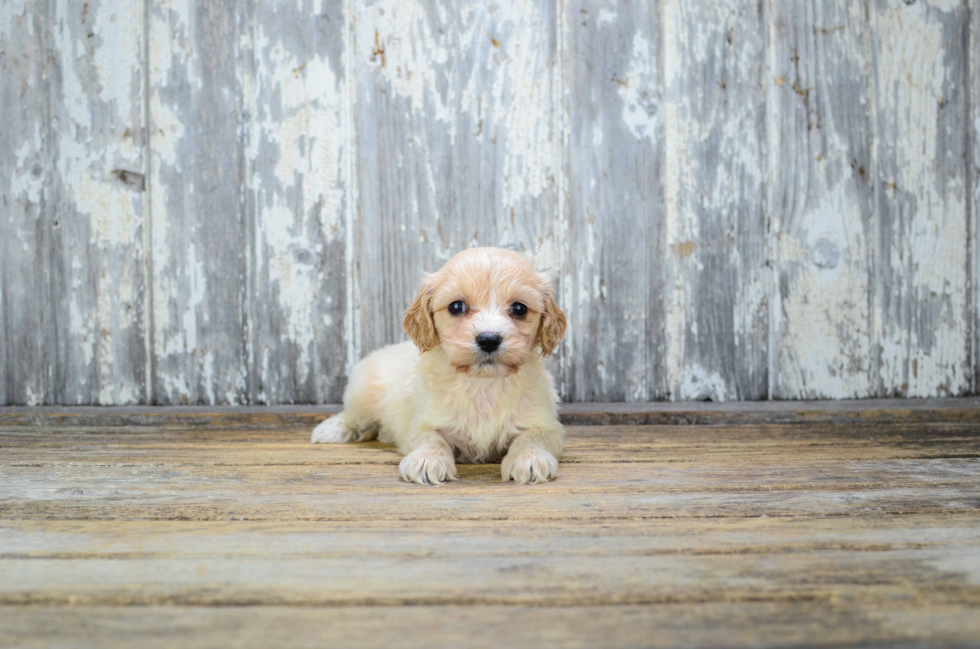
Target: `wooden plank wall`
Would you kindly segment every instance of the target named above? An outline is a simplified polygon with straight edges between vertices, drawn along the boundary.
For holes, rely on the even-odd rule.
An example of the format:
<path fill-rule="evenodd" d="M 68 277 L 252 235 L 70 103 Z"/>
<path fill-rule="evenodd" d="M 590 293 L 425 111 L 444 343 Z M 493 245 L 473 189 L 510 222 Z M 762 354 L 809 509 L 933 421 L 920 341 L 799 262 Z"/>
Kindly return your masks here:
<path fill-rule="evenodd" d="M 433 270 L 459 249 L 476 244 L 516 247 L 555 275 L 571 331 L 552 364 L 565 400 L 768 399 L 952 396 L 977 392 L 980 363 L 980 231 L 980 139 L 978 10 L 969 0 L 765 0 L 623 2 L 530 0 L 471 3 L 449 0 L 304 0 L 274 7 L 256 0 L 89 0 L 9 0 L 0 5 L 0 381 L 0 404 L 201 404 L 338 402 L 351 364 L 371 349 L 403 338 L 399 324 L 423 270 Z"/>

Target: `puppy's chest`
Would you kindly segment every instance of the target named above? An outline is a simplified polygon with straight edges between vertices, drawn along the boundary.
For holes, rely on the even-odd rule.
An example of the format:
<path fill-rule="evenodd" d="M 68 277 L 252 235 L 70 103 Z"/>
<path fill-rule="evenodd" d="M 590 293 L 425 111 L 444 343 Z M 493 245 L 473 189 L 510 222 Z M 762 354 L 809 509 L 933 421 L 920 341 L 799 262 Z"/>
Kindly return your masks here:
<path fill-rule="evenodd" d="M 520 403 L 504 394 L 478 394 L 457 398 L 448 398 L 443 402 L 436 430 L 454 447 L 457 460 L 461 462 L 498 462 L 505 454 L 513 439 L 521 432 L 520 419 L 518 410 Z"/>

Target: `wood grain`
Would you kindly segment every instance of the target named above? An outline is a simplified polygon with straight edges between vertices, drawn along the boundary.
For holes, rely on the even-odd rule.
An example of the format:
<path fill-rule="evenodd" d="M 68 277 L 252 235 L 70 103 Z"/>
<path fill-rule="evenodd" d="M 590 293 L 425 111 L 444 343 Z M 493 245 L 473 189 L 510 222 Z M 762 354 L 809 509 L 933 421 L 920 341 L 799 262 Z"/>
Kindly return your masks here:
<path fill-rule="evenodd" d="M 567 427 L 563 462 L 667 463 L 734 462 L 745 471 L 744 462 L 769 465 L 782 463 L 800 467 L 809 462 L 980 457 L 980 429 L 975 421 L 920 424 L 890 424 L 885 431 L 877 424 L 822 425 L 746 425 L 718 427 L 688 426 L 617 426 Z M 272 466 L 276 465 L 319 466 L 334 464 L 397 464 L 400 458 L 392 447 L 375 442 L 351 445 L 308 445 L 310 429 L 282 426 L 273 428 L 255 425 L 227 430 L 216 428 L 145 427 L 79 428 L 5 427 L 0 434 L 0 447 L 4 453 L 3 465 L 41 466 L 92 465 L 157 466 L 163 459 L 172 464 L 200 466 Z"/>
<path fill-rule="evenodd" d="M 265 404 L 338 402 L 350 366 L 377 346 L 404 339 L 399 324 L 422 276 L 468 245 L 499 245 L 522 251 L 555 277 L 571 330 L 551 365 L 564 400 L 731 400 L 975 395 L 980 357 L 980 259 L 976 14 L 966 0 L 906 3 L 899 0 L 695 3 L 679 0 L 624 5 L 518 0 L 475 5 L 444 0 L 305 0 L 275 11 L 255 0 L 126 3 L 8 0 L 0 11 L 0 94 L 7 127 L 1 136 L 0 405 Z"/>
<path fill-rule="evenodd" d="M 504 558 L 661 555 L 666 556 L 738 556 L 746 554 L 802 554 L 831 551 L 882 553 L 975 544 L 978 540 L 974 514 L 957 515 L 864 516 L 859 525 L 849 526 L 832 517 L 685 519 L 585 519 L 571 526 L 565 522 L 543 520 L 533 525 L 502 524 L 498 521 L 444 521 L 437 530 L 415 521 L 337 521 L 326 524 L 314 521 L 61 521 L 3 520 L 0 525 L 4 541 L 3 559 L 44 559 L 195 560 L 264 557 L 273 546 L 283 559 L 360 559 L 365 557 L 423 559 L 437 556 L 458 559 L 482 555 Z"/>
<path fill-rule="evenodd" d="M 159 559 L 142 557 L 135 560 L 88 557 L 78 559 L 0 560 L 0 569 L 7 577 L 0 586 L 0 603 L 27 605 L 73 604 L 87 606 L 114 605 L 252 606 L 257 605 L 303 606 L 510 605 L 566 606 L 761 601 L 830 601 L 845 589 L 855 602 L 866 604 L 884 600 L 920 598 L 926 601 L 980 605 L 980 589 L 945 567 L 980 563 L 980 542 L 965 544 L 949 543 L 936 547 L 911 549 L 740 554 L 735 562 L 730 555 L 639 554 L 628 556 L 563 555 L 549 552 L 544 556 L 516 557 L 472 556 L 456 558 L 437 552 L 418 558 L 363 556 L 354 561 L 348 558 L 251 557 L 247 575 L 240 572 L 241 560 L 221 558 Z M 820 574 L 820 578 L 808 582 L 807 575 Z M 368 538 L 367 544 L 384 541 Z"/>
<path fill-rule="evenodd" d="M 969 25 L 966 2 L 906 4 L 898 0 L 877 0 L 871 4 L 874 35 L 876 138 L 875 166 L 876 262 L 875 319 L 878 325 L 878 391 L 883 396 L 957 395 L 970 390 L 969 343 L 964 313 L 967 308 L 966 272 L 968 257 L 966 185 L 966 48 Z"/>
<path fill-rule="evenodd" d="M 667 259 L 666 300 L 666 330 L 667 378 L 670 397 L 677 400 L 706 399 L 717 401 L 766 398 L 768 391 L 768 317 L 769 279 L 764 192 L 764 121 L 763 64 L 765 57 L 765 27 L 760 4 L 743 0 L 709 3 L 663 0 L 663 14 L 666 103 L 666 151 L 665 172 Z"/>
<path fill-rule="evenodd" d="M 872 376 L 874 364 L 871 310 L 873 271 L 872 243 L 871 120 L 870 29 L 862 3 L 805 0 L 797 3 L 773 2 L 769 4 L 769 55 L 768 104 L 769 172 L 772 179 L 768 195 L 774 279 L 771 298 L 772 355 L 770 359 L 770 397 L 784 399 L 804 399 L 828 393 L 858 397 L 872 396 L 878 390 Z"/>
<path fill-rule="evenodd" d="M 742 466 L 726 471 L 715 467 L 665 467 L 576 464 L 561 465 L 559 481 L 529 490 L 501 482 L 497 465 L 460 465 L 460 482 L 437 489 L 424 490 L 400 483 L 395 466 L 363 465 L 311 467 L 305 466 L 206 466 L 170 465 L 156 466 L 62 465 L 47 468 L 27 465 L 3 467 L 6 496 L 0 502 L 0 518 L 93 520 L 166 519 L 197 520 L 445 520 L 581 520 L 613 518 L 679 518 L 777 516 L 859 516 L 973 512 L 980 503 L 980 487 L 975 479 L 977 459 L 930 460 L 932 472 L 914 463 L 910 466 L 898 462 L 890 472 L 875 465 L 858 466 L 849 472 L 819 463 L 809 467 L 761 468 L 754 476 Z M 730 487 L 733 477 L 748 474 L 739 488 Z M 801 482 L 792 476 L 801 470 L 810 474 Z M 52 482 L 64 485 L 52 490 Z"/>
<path fill-rule="evenodd" d="M 308 426 L 258 410 L 212 418 L 183 408 L 185 426 L 176 413 L 135 425 L 129 419 L 92 426 L 52 425 L 53 418 L 0 429 L 0 643 L 30 646 L 70 639 L 73 645 L 131 644 L 142 635 L 187 644 L 275 643 L 350 646 L 404 644 L 393 639 L 407 633 L 421 644 L 521 643 L 644 646 L 660 642 L 710 647 L 729 642 L 782 645 L 968 642 L 976 635 L 980 592 L 975 578 L 980 566 L 980 434 L 971 400 L 952 400 L 920 417 L 894 421 L 895 407 L 865 405 L 861 420 L 738 425 L 569 426 L 566 456 L 556 481 L 531 487 L 500 483 L 498 465 L 460 465 L 460 481 L 434 489 L 400 482 L 395 465 L 399 454 L 378 443 L 310 446 Z M 788 403 L 754 407 L 791 413 Z"/>
<path fill-rule="evenodd" d="M 101 647 L 132 642 L 136 637 L 143 647 L 210 647 L 229 644 L 244 647 L 292 646 L 303 647 L 400 647 L 465 646 L 478 648 L 559 646 L 575 648 L 607 647 L 616 648 L 689 646 L 698 647 L 763 647 L 812 646 L 815 640 L 828 644 L 851 645 L 879 643 L 892 646 L 906 644 L 969 645 L 980 631 L 973 607 L 932 603 L 927 607 L 904 601 L 872 606 L 842 602 L 803 602 L 755 602 L 547 608 L 510 606 L 438 607 L 347 607 L 332 609 L 268 607 L 224 608 L 158 607 L 2 607 L 0 615 L 6 622 L 0 629 L 0 642 L 27 647 L 46 647 L 57 643 Z"/>
<path fill-rule="evenodd" d="M 246 150 L 242 134 L 244 129 L 243 78 L 252 44 L 248 41 L 249 16 L 244 5 L 233 1 L 177 3 L 169 0 L 152 0 L 149 7 L 149 82 L 151 162 L 150 189 L 152 260 L 152 401 L 157 404 L 187 404 L 246 403 L 248 398 L 247 302 L 249 234 L 245 213 Z"/>
<path fill-rule="evenodd" d="M 146 403 L 145 293 L 147 280 L 144 256 L 146 139 L 144 81 L 144 17 L 142 11 L 133 11 L 129 2 L 106 1 L 83 4 L 66 0 L 53 3 L 52 29 L 51 114 L 54 174 L 49 185 L 52 235 L 52 293 L 57 296 L 53 325 L 55 342 L 54 402 L 85 404 Z"/>
<path fill-rule="evenodd" d="M 980 392 L 980 14 L 975 5 L 971 5 L 970 12 L 968 67 L 970 72 L 968 129 L 967 133 L 972 146 L 968 154 L 971 160 L 968 166 L 967 203 L 971 209 L 968 216 L 969 247 L 969 259 L 967 287 L 969 291 L 968 299 L 972 300 L 967 321 L 967 329 L 971 335 L 973 372 L 972 389 L 973 394 Z"/>
<path fill-rule="evenodd" d="M 51 295 L 51 222 L 48 184 L 53 174 L 50 148 L 53 135 L 50 131 L 47 50 L 48 3 L 28 0 L 0 4 L 0 106 L 5 122 L 0 131 L 0 219 L 3 234 L 0 239 L 0 403 L 37 405 L 56 402 L 52 384 L 56 357 L 51 323 L 55 301 Z"/>
<path fill-rule="evenodd" d="M 308 1 L 286 7 L 255 3 L 251 40 L 253 67 L 249 73 L 246 101 L 251 118 L 248 128 L 248 211 L 252 226 L 249 290 L 249 403 L 340 403 L 346 379 L 347 351 L 345 322 L 347 315 L 347 214 L 351 201 L 348 170 L 347 103 L 344 33 L 347 21 L 342 0 Z"/>
<path fill-rule="evenodd" d="M 663 56 L 659 8 L 656 3 L 636 3 L 612 9 L 589 2 L 573 2 L 567 7 L 566 52 L 563 57 L 565 86 L 569 89 L 570 140 L 568 154 L 567 258 L 563 274 L 563 304 L 571 319 L 559 380 L 565 398 L 576 401 L 609 400 L 639 401 L 665 398 L 663 294 L 664 290 L 664 108 Z"/>
<path fill-rule="evenodd" d="M 284 498 L 339 494 L 350 500 L 348 490 L 354 485 L 388 486 L 388 495 L 412 496 L 435 502 L 483 492 L 500 480 L 498 465 L 458 465 L 464 480 L 437 490 L 421 491 L 409 484 L 400 484 L 396 472 L 372 462 L 338 462 L 328 459 L 315 463 L 262 464 L 258 462 L 235 464 L 181 462 L 179 457 L 169 463 L 165 478 L 160 476 L 160 461 L 138 464 L 81 462 L 52 465 L 16 463 L 5 465 L 6 493 L 11 499 L 75 501 L 81 506 L 93 502 L 93 497 L 126 496 L 112 499 L 129 505 L 154 496 L 192 495 L 205 482 L 234 500 L 243 499 L 261 489 L 261 495 Z M 761 491 L 845 491 L 859 489 L 912 489 L 918 486 L 944 486 L 969 490 L 972 484 L 969 473 L 978 466 L 977 458 L 936 459 L 918 463 L 911 460 L 853 460 L 823 457 L 796 463 L 770 461 L 747 467 L 737 453 L 705 453 L 706 460 L 700 464 L 671 462 L 650 466 L 651 461 L 609 464 L 594 459 L 588 449 L 582 449 L 579 462 L 566 464 L 560 480 L 544 488 L 521 490 L 512 485 L 498 484 L 498 492 L 509 500 L 530 502 L 560 494 L 609 493 L 633 494 L 746 493 Z M 72 485 L 59 490 L 44 489 L 52 477 Z M 101 474 L 104 484 L 98 485 L 93 478 Z M 819 500 L 822 494 L 805 494 Z M 738 486 L 732 486 L 732 478 L 738 478 Z"/>

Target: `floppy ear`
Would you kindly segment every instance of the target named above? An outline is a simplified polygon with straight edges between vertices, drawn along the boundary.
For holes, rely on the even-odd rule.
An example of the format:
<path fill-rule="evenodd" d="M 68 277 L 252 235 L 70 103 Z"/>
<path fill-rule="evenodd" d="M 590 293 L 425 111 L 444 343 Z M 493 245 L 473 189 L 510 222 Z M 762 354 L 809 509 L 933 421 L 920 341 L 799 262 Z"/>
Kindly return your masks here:
<path fill-rule="evenodd" d="M 435 347 L 438 343 L 438 337 L 430 304 L 433 289 L 432 282 L 425 280 L 415 300 L 408 308 L 402 325 L 404 329 L 421 352 L 425 352 Z"/>
<path fill-rule="evenodd" d="M 554 300 L 554 289 L 551 283 L 547 278 L 543 278 L 544 292 L 544 310 L 542 314 L 538 335 L 538 342 L 541 348 L 543 356 L 548 356 L 555 350 L 565 334 L 567 326 L 566 316 Z"/>

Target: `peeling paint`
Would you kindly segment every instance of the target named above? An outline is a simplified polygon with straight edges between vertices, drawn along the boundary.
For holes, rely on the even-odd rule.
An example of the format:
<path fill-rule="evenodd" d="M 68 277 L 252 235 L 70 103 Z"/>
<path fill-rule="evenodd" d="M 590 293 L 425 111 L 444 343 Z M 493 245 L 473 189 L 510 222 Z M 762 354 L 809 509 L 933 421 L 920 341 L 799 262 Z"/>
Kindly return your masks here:
<path fill-rule="evenodd" d="M 56 130 L 52 191 L 58 194 L 51 225 L 62 275 L 59 279 L 59 300 L 71 315 L 59 323 L 58 371 L 65 386 L 58 398 L 65 403 L 138 403 L 143 400 L 144 368 L 142 297 L 144 278 L 140 262 L 142 254 L 143 194 L 117 180 L 114 170 L 143 168 L 143 143 L 139 137 L 142 121 L 142 14 L 112 0 L 91 1 L 84 12 L 73 2 L 54 2 L 51 43 L 54 59 L 53 93 L 60 101 L 52 104 L 52 128 Z"/>
<path fill-rule="evenodd" d="M 55 401 L 50 381 L 53 365 L 46 357 L 50 342 L 49 311 L 49 281 L 38 273 L 24 271 L 46 264 L 46 247 L 43 235 L 47 221 L 47 200 L 51 169 L 45 115 L 38 107 L 45 104 L 49 85 L 43 64 L 45 60 L 41 31 L 48 19 L 46 2 L 26 0 L 0 3 L 0 52 L 15 54 L 0 56 L 0 111 L 5 122 L 0 132 L 0 252 L 0 404 L 39 404 Z"/>
<path fill-rule="evenodd" d="M 260 25 L 257 33 L 256 124 L 252 130 L 249 156 L 253 161 L 252 181 L 256 197 L 256 234 L 259 247 L 257 274 L 271 282 L 283 326 L 278 344 L 291 344 L 299 351 L 290 380 L 306 384 L 315 368 L 316 312 L 324 280 L 323 265 L 331 242 L 340 243 L 343 235 L 344 191 L 341 175 L 343 111 L 344 90 L 336 76 L 331 60 L 301 49 L 303 61 Z M 263 386 L 269 386 L 273 377 L 260 372 L 258 379 Z M 265 400 L 272 396 L 264 392 L 258 399 Z M 259 294 L 266 295 L 266 290 L 260 287 Z"/>
<path fill-rule="evenodd" d="M 599 25 L 610 24 L 615 23 L 618 18 L 618 13 L 604 6 L 599 10 Z"/>
<path fill-rule="evenodd" d="M 362 56 L 366 55 L 374 73 L 381 76 L 386 86 L 396 95 L 407 100 L 404 105 L 409 110 L 441 123 L 448 129 L 450 140 L 455 139 L 454 121 L 450 107 L 454 97 L 439 77 L 436 71 L 450 60 L 448 40 L 451 36 L 432 27 L 433 17 L 442 25 L 446 22 L 445 7 L 437 4 L 427 7 L 425 3 L 413 0 L 384 0 L 374 4 L 365 12 L 370 14 L 356 21 L 357 41 L 361 44 Z"/>
<path fill-rule="evenodd" d="M 962 6 L 962 0 L 926 0 L 926 3 L 930 6 L 945 12 L 951 12 Z"/>
<path fill-rule="evenodd" d="M 248 396 L 239 387 L 247 373 L 245 307 L 248 239 L 244 209 L 243 75 L 247 54 L 237 36 L 246 24 L 241 7 L 214 3 L 152 1 L 149 10 L 149 107 L 152 154 L 148 183 L 153 217 L 151 225 L 153 272 L 152 302 L 153 398 L 157 403 L 242 403 Z"/>
<path fill-rule="evenodd" d="M 967 326 L 972 346 L 972 393 L 977 394 L 980 389 L 980 48 L 972 46 L 967 56 L 967 68 L 972 74 L 968 80 L 970 91 L 970 101 L 966 120 L 972 123 L 972 130 L 968 131 L 973 150 L 967 152 L 969 159 L 968 177 L 973 186 L 967 188 L 972 194 L 969 201 L 968 230 L 973 238 L 969 241 L 970 263 L 968 269 L 967 286 L 973 303 L 967 314 Z M 980 42 L 980 12 L 974 10 L 970 12 L 970 27 L 967 40 L 974 45 Z"/>
<path fill-rule="evenodd" d="M 816 32 L 800 6 L 775 5 L 770 32 L 769 73 L 788 80 L 784 86 L 769 85 L 770 188 L 769 203 L 773 209 L 771 240 L 774 271 L 771 316 L 770 390 L 774 398 L 817 398 L 828 393 L 846 397 L 873 396 L 870 297 L 872 290 L 870 184 L 865 182 L 865 165 L 870 166 L 869 139 L 871 120 L 868 108 L 870 68 L 863 45 L 870 32 L 863 8 L 829 1 L 816 18 L 822 24 L 845 24 L 846 28 Z M 804 98 L 793 90 L 800 87 L 808 88 Z"/>
<path fill-rule="evenodd" d="M 759 399 L 767 396 L 768 302 L 770 288 L 766 266 L 765 223 L 763 216 L 762 63 L 765 53 L 762 21 L 757 6 L 735 1 L 687 6 L 674 0 L 663 1 L 665 50 L 666 208 L 666 242 L 671 249 L 680 250 L 692 244 L 693 255 L 668 255 L 665 292 L 666 367 L 668 390 L 672 399 L 703 398 L 701 386 L 710 375 L 713 399 Z"/>
<path fill-rule="evenodd" d="M 683 381 L 679 389 L 685 400 L 722 402 L 732 399 L 728 394 L 727 383 L 719 373 L 707 371 L 696 364 L 692 364 L 685 370 Z"/>
<path fill-rule="evenodd" d="M 148 16 L 117 0 L 6 1 L 0 5 L 0 97 L 8 127 L 0 136 L 0 199 L 3 203 L 0 276 L 18 278 L 0 286 L 0 403 L 254 403 L 338 401 L 349 369 L 363 351 L 404 337 L 398 325 L 423 269 L 433 270 L 465 245 L 500 245 L 523 252 L 557 279 L 571 330 L 554 364 L 565 399 L 729 399 L 952 395 L 975 390 L 980 356 L 980 294 L 977 69 L 968 59 L 965 20 L 976 20 L 962 0 L 843 2 L 598 3 L 502 0 L 486 5 L 425 0 L 299 0 L 284 4 L 150 0 Z"/>
<path fill-rule="evenodd" d="M 564 305 L 569 321 L 569 334 L 565 344 L 561 378 L 565 399 L 647 400 L 664 396 L 663 330 L 659 314 L 662 309 L 662 267 L 665 248 L 663 236 L 663 81 L 659 72 L 663 30 L 658 3 L 629 4 L 573 2 L 568 6 L 567 23 L 563 28 L 569 47 L 563 63 L 570 133 L 568 147 L 566 275 L 562 278 Z"/>
<path fill-rule="evenodd" d="M 658 63 L 652 44 L 642 30 L 636 30 L 633 40 L 628 71 L 624 77 L 615 80 L 618 86 L 619 94 L 623 101 L 623 121 L 637 138 L 656 138 L 662 115 L 660 111 L 660 100 L 657 96 L 658 79 L 657 81 Z"/>
<path fill-rule="evenodd" d="M 879 324 L 880 381 L 888 395 L 920 396 L 960 394 L 970 387 L 966 318 L 967 300 L 967 237 L 965 169 L 961 112 L 965 104 L 963 51 L 948 52 L 946 46 L 956 43 L 967 13 L 964 5 L 942 5 L 947 14 L 928 12 L 924 4 L 891 3 L 875 10 L 877 74 L 879 80 L 878 107 L 880 139 L 877 206 L 882 224 L 879 266 L 883 282 L 876 294 L 876 320 Z"/>
<path fill-rule="evenodd" d="M 550 85 L 541 81 L 546 78 L 549 62 L 547 58 L 548 48 L 543 39 L 548 32 L 547 16 L 540 12 L 538 3 L 502 7 L 509 16 L 520 16 L 521 28 L 515 30 L 505 46 L 508 53 L 507 68 L 494 85 L 494 95 L 506 84 L 509 97 L 498 96 L 497 100 L 505 109 L 501 131 L 506 134 L 508 144 L 505 151 L 501 203 L 503 210 L 521 205 L 554 189 L 553 177 L 559 172 L 552 142 L 554 135 L 551 117 L 554 105 Z"/>
<path fill-rule="evenodd" d="M 345 329 L 335 324 L 346 312 L 348 164 L 347 158 L 348 134 L 345 49 L 337 38 L 345 24 L 338 2 L 323 4 L 304 1 L 287 8 L 259 8 L 256 29 L 247 47 L 253 50 L 254 71 L 246 76 L 247 100 L 253 120 L 247 132 L 250 193 L 254 196 L 255 266 L 251 269 L 250 368 L 253 384 L 251 399 L 257 402 L 323 401 L 340 399 L 346 367 Z"/>
<path fill-rule="evenodd" d="M 39 132 L 35 131 L 34 137 L 29 140 L 24 141 L 15 153 L 16 159 L 15 167 L 9 181 L 9 193 L 23 201 L 34 203 L 40 203 L 45 178 L 40 164 L 34 159 L 41 145 Z"/>

